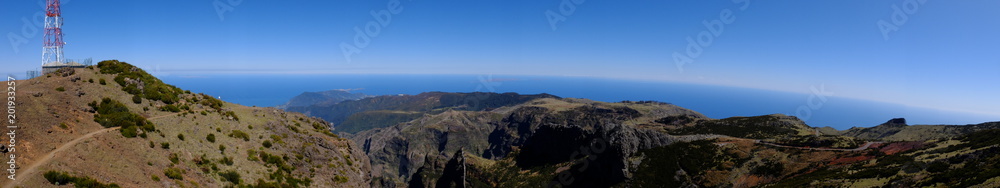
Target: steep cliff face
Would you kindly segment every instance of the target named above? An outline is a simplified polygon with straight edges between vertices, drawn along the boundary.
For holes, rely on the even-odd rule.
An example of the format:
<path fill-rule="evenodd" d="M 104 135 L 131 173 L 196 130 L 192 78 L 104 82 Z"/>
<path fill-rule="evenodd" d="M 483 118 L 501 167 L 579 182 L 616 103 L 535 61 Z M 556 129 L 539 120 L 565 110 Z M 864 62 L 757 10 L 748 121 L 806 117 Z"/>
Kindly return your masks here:
<path fill-rule="evenodd" d="M 376 186 L 383 187 L 401 185 L 408 180 L 411 175 L 426 164 L 450 159 L 455 152 L 462 150 L 472 153 L 480 153 L 488 147 L 486 136 L 493 128 L 492 122 L 500 116 L 493 112 L 448 111 L 437 115 L 428 115 L 422 118 L 402 124 L 385 128 L 360 132 L 352 137 L 355 142 L 360 144 L 371 160 Z"/>
<path fill-rule="evenodd" d="M 476 180 L 469 184 L 497 186 L 497 169 L 506 168 L 530 169 L 561 167 L 579 181 L 572 184 L 612 185 L 624 181 L 630 174 L 628 157 L 640 149 L 656 147 L 674 142 L 679 139 L 666 134 L 660 129 L 640 128 L 639 124 L 656 124 L 653 120 L 669 116 L 683 115 L 704 118 L 702 114 L 663 103 L 606 103 L 575 99 L 560 99 L 546 98 L 527 102 L 522 104 L 478 112 L 464 111 L 450 111 L 436 115 L 430 115 L 416 120 L 386 128 L 363 131 L 352 137 L 357 143 L 362 143 L 372 162 L 377 186 L 434 185 L 444 177 L 453 176 L 442 164 L 455 159 L 455 152 L 460 150 L 477 159 L 480 163 L 469 162 L 470 171 L 477 171 L 468 178 Z M 555 173 L 547 172 L 537 181 L 531 183 L 548 183 Z M 508 159 L 511 163 L 493 164 Z"/>

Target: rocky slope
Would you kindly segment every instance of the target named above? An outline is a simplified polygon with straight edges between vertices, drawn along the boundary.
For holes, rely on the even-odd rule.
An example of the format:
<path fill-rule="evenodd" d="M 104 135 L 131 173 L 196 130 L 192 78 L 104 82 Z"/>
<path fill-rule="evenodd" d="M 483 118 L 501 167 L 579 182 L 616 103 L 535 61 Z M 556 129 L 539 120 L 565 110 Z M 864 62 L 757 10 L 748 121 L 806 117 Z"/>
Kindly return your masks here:
<path fill-rule="evenodd" d="M 370 185 L 370 168 L 368 158 L 351 141 L 330 133 L 326 121 L 272 108 L 246 107 L 218 100 L 211 96 L 186 91 L 164 83 L 132 65 L 112 60 L 100 62 L 97 66 L 79 69 L 65 69 L 33 79 L 16 81 L 18 118 L 17 139 L 13 150 L 7 150 L 6 155 L 16 154 L 18 169 L 15 181 L 3 178 L 4 187 L 53 187 L 57 184 L 73 184 L 78 187 L 213 187 L 238 186 L 263 187 L 274 186 L 297 187 L 357 187 Z"/>
<path fill-rule="evenodd" d="M 373 172 L 378 186 L 435 186 L 444 177 L 454 176 L 446 164 L 454 160 L 480 163 L 468 165 L 467 169 L 483 170 L 502 168 L 522 168 L 527 169 L 560 165 L 571 166 L 591 154 L 581 154 L 580 148 L 601 148 L 599 155 L 588 157 L 601 159 L 587 163 L 595 165 L 576 175 L 583 179 L 599 180 L 604 185 L 611 185 L 622 181 L 629 176 L 626 158 L 640 149 L 664 145 L 685 139 L 671 136 L 658 129 L 641 128 L 637 125 L 625 125 L 643 122 L 650 122 L 667 116 L 682 115 L 705 118 L 699 113 L 664 103 L 608 103 L 577 99 L 541 98 L 518 105 L 499 108 L 487 111 L 462 111 L 452 110 L 436 115 L 428 115 L 416 120 L 385 128 L 363 131 L 352 137 L 355 142 L 362 143 L 372 162 Z M 473 182 L 463 182 L 468 185 L 501 186 L 493 175 L 481 175 Z M 491 165 L 506 158 L 510 159 L 513 165 Z M 621 172 L 608 177 L 607 172 Z M 456 152 L 466 154 L 456 156 Z"/>
<path fill-rule="evenodd" d="M 971 173 L 950 163 L 948 168 L 937 167 L 926 169 L 936 155 L 947 154 L 951 156 L 977 152 L 975 159 L 988 160 L 998 152 L 965 146 L 972 143 L 961 137 L 972 131 L 990 129 L 996 122 L 966 126 L 940 126 L 946 131 L 925 129 L 917 131 L 924 135 L 951 135 L 952 140 L 924 140 L 907 142 L 877 142 L 912 129 L 900 118 L 869 129 L 866 136 L 849 131 L 844 135 L 839 131 L 810 127 L 795 117 L 778 114 L 759 116 L 710 119 L 696 112 L 660 102 L 633 102 L 609 103 L 578 99 L 540 98 L 519 104 L 480 111 L 452 110 L 383 128 L 362 131 L 350 138 L 362 144 L 373 165 L 373 187 L 535 187 L 548 186 L 571 187 L 753 187 L 757 186 L 798 187 L 832 186 L 939 185 L 938 181 L 966 182 L 970 185 L 989 186 L 1000 180 L 992 176 L 973 173 L 975 179 L 949 176 L 945 179 L 923 175 L 928 174 Z M 890 174 L 893 169 L 909 169 L 897 174 Z M 948 144 L 948 151 L 942 150 L 940 144 Z M 890 128 L 899 130 L 875 131 Z M 877 171 L 883 175 L 869 175 Z"/>

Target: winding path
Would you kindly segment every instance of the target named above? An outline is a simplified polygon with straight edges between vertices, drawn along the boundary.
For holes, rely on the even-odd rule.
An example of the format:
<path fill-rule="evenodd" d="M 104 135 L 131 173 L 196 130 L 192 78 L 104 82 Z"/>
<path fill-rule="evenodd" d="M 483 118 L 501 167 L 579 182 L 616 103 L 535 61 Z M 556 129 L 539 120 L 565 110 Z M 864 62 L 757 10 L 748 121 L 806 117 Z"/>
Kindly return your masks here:
<path fill-rule="evenodd" d="M 54 150 L 46 154 L 41 158 L 40 158 L 17 175 L 21 177 L 13 181 L 11 181 L 4 185 L 4 187 L 13 187 L 17 183 L 33 174 L 36 169 L 49 161 L 54 157 L 56 153 L 60 152 L 82 141 L 95 135 L 119 129 L 119 127 L 115 127 L 111 128 L 107 128 L 92 132 L 77 138 L 66 143 L 61 145 Z"/>
<path fill-rule="evenodd" d="M 2 187 L 12 187 L 22 180 L 26 177 L 31 177 L 28 175 L 33 175 L 34 171 L 39 167 L 49 162 L 57 153 L 67 149 L 75 145 L 84 140 L 92 137 L 96 135 L 108 132 L 119 129 L 121 127 L 114 127 L 110 128 L 107 128 L 92 132 L 79 137 L 61 145 L 55 149 L 47 153 L 41 158 L 40 158 L 16 175 L 21 178 L 18 178 L 15 180 L 7 183 Z M 154 117 L 147 119 L 152 120 L 170 116 L 177 114 L 175 113 L 168 114 Z"/>

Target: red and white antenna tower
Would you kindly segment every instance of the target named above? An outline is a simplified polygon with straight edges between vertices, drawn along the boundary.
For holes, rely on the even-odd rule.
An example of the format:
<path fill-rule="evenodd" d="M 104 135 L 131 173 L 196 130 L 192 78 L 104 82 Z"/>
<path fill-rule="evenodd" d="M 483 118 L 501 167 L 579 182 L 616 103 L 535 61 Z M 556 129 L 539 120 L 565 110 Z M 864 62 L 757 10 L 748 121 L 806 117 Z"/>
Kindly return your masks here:
<path fill-rule="evenodd" d="M 43 44 L 42 63 L 43 65 L 51 63 L 55 63 L 57 65 L 66 63 L 63 53 L 63 47 L 64 45 L 62 29 L 63 19 L 61 16 L 60 0 L 47 0 L 46 13 Z"/>

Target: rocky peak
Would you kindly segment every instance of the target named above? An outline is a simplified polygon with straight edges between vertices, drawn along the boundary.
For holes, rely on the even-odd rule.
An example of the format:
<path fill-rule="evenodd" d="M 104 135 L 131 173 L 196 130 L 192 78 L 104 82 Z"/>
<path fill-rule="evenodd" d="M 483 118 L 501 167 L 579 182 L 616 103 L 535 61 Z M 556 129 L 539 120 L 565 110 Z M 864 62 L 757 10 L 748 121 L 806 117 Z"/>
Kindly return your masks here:
<path fill-rule="evenodd" d="M 894 118 L 880 125 L 881 126 L 900 127 L 904 127 L 909 125 L 906 124 L 906 120 L 903 118 Z"/>

